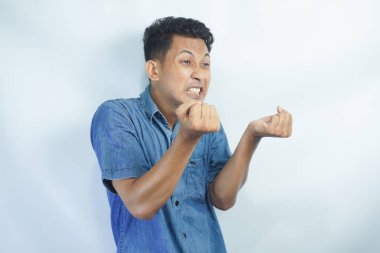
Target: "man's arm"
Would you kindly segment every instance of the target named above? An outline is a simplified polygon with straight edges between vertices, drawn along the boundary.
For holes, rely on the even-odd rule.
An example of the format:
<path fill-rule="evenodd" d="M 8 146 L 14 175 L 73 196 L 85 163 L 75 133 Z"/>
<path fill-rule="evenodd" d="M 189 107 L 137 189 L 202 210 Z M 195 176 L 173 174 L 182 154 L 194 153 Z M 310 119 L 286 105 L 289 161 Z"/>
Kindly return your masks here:
<path fill-rule="evenodd" d="M 280 137 L 285 138 L 290 136 L 292 131 L 292 118 L 291 114 L 279 107 L 277 109 L 278 113 L 276 115 L 268 116 L 258 120 L 253 121 L 249 124 L 232 156 L 218 175 L 208 187 L 210 200 L 213 205 L 219 209 L 226 210 L 232 207 L 235 203 L 238 192 L 244 184 L 247 179 L 250 161 L 262 137 Z"/>
<path fill-rule="evenodd" d="M 156 165 L 153 166 L 149 171 L 139 178 L 131 178 L 112 181 L 113 186 L 130 212 L 136 217 L 142 219 L 151 219 L 156 213 L 168 200 L 174 191 L 176 186 L 197 143 L 204 133 L 218 131 L 220 127 L 219 119 L 214 107 L 194 102 L 190 102 L 182 105 L 176 110 L 176 113 L 181 125 L 179 132 L 173 143 Z"/>

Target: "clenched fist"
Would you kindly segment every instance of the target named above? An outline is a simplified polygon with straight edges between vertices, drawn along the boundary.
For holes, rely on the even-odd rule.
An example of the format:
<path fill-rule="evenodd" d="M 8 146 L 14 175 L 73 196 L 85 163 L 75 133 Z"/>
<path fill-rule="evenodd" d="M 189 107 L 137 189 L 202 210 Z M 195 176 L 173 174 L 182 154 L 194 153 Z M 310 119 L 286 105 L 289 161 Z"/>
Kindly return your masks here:
<path fill-rule="evenodd" d="M 283 138 L 290 137 L 292 132 L 292 115 L 281 107 L 277 107 L 277 114 L 269 116 L 253 121 L 249 124 L 249 128 L 254 137 L 258 138 L 265 137 L 279 137 Z"/>
<path fill-rule="evenodd" d="M 199 138 L 205 133 L 214 132 L 219 131 L 220 127 L 220 123 L 219 116 L 216 110 L 215 106 L 210 105 L 203 103 L 191 101 L 191 102 L 184 103 L 177 108 L 175 113 L 179 121 L 181 126 L 180 130 L 185 138 L 194 140 Z"/>

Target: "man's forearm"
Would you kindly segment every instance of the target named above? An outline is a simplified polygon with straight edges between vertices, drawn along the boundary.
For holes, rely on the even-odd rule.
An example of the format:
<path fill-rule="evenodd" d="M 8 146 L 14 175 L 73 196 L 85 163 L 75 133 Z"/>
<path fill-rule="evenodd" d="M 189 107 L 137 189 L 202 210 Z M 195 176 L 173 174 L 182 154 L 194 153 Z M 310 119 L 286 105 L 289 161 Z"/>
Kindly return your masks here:
<path fill-rule="evenodd" d="M 214 106 L 211 106 L 194 101 L 190 101 L 180 105 L 175 111 L 176 116 L 180 123 L 181 127 L 173 143 L 160 160 L 149 171 L 139 178 L 132 178 L 120 180 L 113 180 L 113 184 L 117 192 L 127 207 L 135 217 L 146 219 L 152 218 L 155 214 L 167 201 L 173 193 L 180 178 L 197 143 L 203 134 L 213 132 L 219 131 L 220 127 L 220 123 L 218 115 Z"/>
<path fill-rule="evenodd" d="M 215 179 L 213 183 L 209 185 L 209 192 L 211 201 L 214 206 L 223 210 L 228 209 L 233 206 L 236 200 L 237 193 L 244 184 L 248 175 L 249 164 L 253 154 L 257 147 L 262 137 L 275 137 L 286 138 L 291 136 L 292 132 L 292 115 L 278 105 L 277 110 L 277 114 L 268 116 L 251 122 L 248 126 L 241 139 L 233 155 L 219 174 Z"/>
<path fill-rule="evenodd" d="M 160 160 L 146 173 L 141 177 L 134 180 L 132 184 L 126 185 L 129 189 L 123 189 L 119 194 L 123 194 L 122 198 L 128 209 L 142 218 L 147 219 L 152 218 L 157 211 L 164 205 L 173 193 L 178 182 L 199 139 L 193 140 L 187 140 L 179 133 L 173 143 Z"/>
<path fill-rule="evenodd" d="M 249 126 L 244 133 L 240 141 L 233 154 L 225 166 L 214 180 L 212 184 L 210 184 L 209 189 L 210 196 L 212 204 L 216 207 L 220 209 L 224 210 L 228 209 L 233 206 L 236 200 L 237 193 L 244 184 L 247 179 L 250 161 L 254 152 L 256 149 L 260 141 L 260 138 L 255 138 L 249 130 Z"/>

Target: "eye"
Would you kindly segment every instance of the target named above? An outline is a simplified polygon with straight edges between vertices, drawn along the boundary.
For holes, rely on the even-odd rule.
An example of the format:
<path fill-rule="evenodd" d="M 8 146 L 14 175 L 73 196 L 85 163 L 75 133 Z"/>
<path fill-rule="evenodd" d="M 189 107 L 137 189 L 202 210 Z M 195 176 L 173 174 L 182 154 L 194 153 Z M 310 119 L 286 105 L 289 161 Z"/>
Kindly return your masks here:
<path fill-rule="evenodd" d="M 191 64 L 191 61 L 189 60 L 183 60 L 182 62 L 187 65 Z"/>
<path fill-rule="evenodd" d="M 208 67 L 210 67 L 210 63 L 203 63 L 203 66 Z"/>

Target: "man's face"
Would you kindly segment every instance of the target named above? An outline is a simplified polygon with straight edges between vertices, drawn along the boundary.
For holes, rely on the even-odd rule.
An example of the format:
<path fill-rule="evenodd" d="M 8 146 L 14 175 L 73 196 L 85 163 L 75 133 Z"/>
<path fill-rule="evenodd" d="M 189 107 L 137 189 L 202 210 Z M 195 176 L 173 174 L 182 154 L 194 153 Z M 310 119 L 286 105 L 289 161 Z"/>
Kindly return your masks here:
<path fill-rule="evenodd" d="M 193 100 L 203 102 L 207 93 L 210 80 L 210 56 L 206 44 L 202 39 L 192 38 L 182 36 L 174 35 L 172 40 L 172 44 L 170 48 L 167 52 L 163 60 L 160 61 L 159 79 L 155 85 L 154 89 L 158 99 L 157 103 L 165 103 L 165 107 L 169 106 L 171 109 L 175 109 L 181 104 Z"/>

